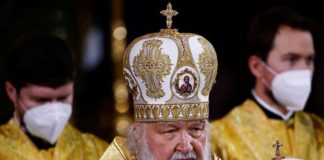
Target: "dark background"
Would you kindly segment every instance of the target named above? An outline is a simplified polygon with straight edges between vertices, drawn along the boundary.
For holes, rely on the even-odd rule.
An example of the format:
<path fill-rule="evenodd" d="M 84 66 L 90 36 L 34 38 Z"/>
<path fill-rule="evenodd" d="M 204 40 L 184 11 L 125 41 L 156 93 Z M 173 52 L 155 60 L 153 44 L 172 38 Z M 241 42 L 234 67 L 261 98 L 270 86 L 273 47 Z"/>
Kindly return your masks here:
<path fill-rule="evenodd" d="M 75 101 L 73 115 L 71 122 L 82 131 L 90 132 L 110 142 L 116 134 L 115 128 L 115 120 L 117 116 L 114 106 L 113 82 L 116 69 L 112 62 L 111 53 L 111 28 L 112 10 L 116 9 L 113 1 L 123 2 L 119 9 L 127 29 L 127 44 L 137 37 L 149 33 L 156 32 L 165 27 L 165 18 L 158 13 L 166 8 L 168 1 L 164 0 L 45 0 L 1 0 L 0 5 L 0 97 L 0 123 L 4 125 L 12 115 L 13 108 L 5 93 L 3 71 L 4 55 L 9 47 L 20 34 L 32 31 L 42 31 L 54 33 L 68 41 L 75 53 L 78 71 L 75 88 Z M 313 89 L 305 111 L 313 112 L 324 118 L 324 103 L 323 99 L 324 81 L 323 29 L 324 25 L 324 4 L 319 0 L 267 0 L 259 1 L 255 0 L 237 1 L 229 0 L 223 1 L 202 0 L 198 1 L 188 0 L 172 0 L 172 5 L 179 13 L 173 20 L 173 26 L 181 32 L 192 32 L 203 36 L 211 42 L 216 50 L 219 62 L 217 82 L 212 91 L 210 98 L 210 119 L 214 120 L 223 116 L 235 106 L 241 103 L 247 96 L 253 83 L 253 79 L 247 69 L 246 53 L 244 53 L 244 44 L 249 25 L 256 14 L 272 6 L 281 5 L 286 5 L 295 9 L 303 15 L 317 23 L 319 31 L 315 38 L 316 52 L 316 68 L 313 80 Z M 99 64 L 92 70 L 85 70 L 81 67 L 85 36 L 91 26 L 95 26 L 102 31 L 104 48 L 103 46 L 104 55 Z M 128 115 L 132 115 L 131 110 Z"/>

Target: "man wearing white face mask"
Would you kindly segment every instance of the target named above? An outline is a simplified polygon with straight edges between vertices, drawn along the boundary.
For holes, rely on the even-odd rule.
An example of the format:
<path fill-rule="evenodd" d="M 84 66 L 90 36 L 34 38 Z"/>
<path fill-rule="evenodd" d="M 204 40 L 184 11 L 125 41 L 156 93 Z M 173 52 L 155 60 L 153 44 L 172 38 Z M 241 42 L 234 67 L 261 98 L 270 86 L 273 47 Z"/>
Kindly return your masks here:
<path fill-rule="evenodd" d="M 6 81 L 5 83 L 6 91 L 15 108 L 14 116 L 7 124 L 0 126 L 0 160 L 11 160 L 15 159 L 20 160 L 68 160 L 72 159 L 85 160 L 99 159 L 107 145 L 105 142 L 90 134 L 83 134 L 72 126 L 67 124 L 72 112 L 74 73 L 74 66 L 71 51 L 65 41 L 52 35 L 36 33 L 22 36 L 13 47 L 9 51 L 6 63 Z"/>
<path fill-rule="evenodd" d="M 324 157 L 324 123 L 321 118 L 313 114 L 302 112 L 304 108 L 310 93 L 312 76 L 314 69 L 314 60 L 315 52 L 310 22 L 290 8 L 278 7 L 264 12 L 256 17 L 253 22 L 248 37 L 248 51 L 251 55 L 248 60 L 248 66 L 252 74 L 255 78 L 255 84 L 251 91 L 251 97 L 246 100 L 243 104 L 235 108 L 227 115 L 221 119 L 217 120 L 212 123 L 213 129 L 211 134 L 214 151 L 218 153 L 223 160 L 231 160 L 238 159 L 242 160 L 259 159 L 270 159 L 275 156 L 271 145 L 278 139 L 283 145 L 280 154 L 286 157 L 291 157 L 308 160 L 322 160 Z"/>

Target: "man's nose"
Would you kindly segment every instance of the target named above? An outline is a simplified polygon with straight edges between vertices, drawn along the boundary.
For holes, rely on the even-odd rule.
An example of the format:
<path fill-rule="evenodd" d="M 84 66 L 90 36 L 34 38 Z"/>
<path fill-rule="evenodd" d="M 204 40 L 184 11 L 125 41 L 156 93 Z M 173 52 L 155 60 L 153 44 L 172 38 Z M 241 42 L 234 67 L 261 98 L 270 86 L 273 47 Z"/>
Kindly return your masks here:
<path fill-rule="evenodd" d="M 193 147 L 191 144 L 192 138 L 188 133 L 187 131 L 182 131 L 181 133 L 180 131 L 178 143 L 176 149 L 179 152 L 183 153 L 187 154 L 185 153 L 190 153 L 192 151 Z"/>

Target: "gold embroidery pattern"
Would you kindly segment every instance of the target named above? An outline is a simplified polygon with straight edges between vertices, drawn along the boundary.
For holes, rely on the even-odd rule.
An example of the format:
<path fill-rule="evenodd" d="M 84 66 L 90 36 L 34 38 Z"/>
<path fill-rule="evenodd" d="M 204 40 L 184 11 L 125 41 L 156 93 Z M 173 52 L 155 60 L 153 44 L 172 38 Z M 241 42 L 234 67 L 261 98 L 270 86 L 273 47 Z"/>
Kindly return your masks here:
<path fill-rule="evenodd" d="M 161 49 L 162 41 L 160 40 L 152 39 L 154 40 L 149 40 L 144 42 L 142 48 L 140 52 L 137 56 L 135 56 L 133 64 L 134 72 L 135 76 L 139 76 L 143 81 L 144 82 L 147 89 L 145 94 L 149 97 L 157 99 L 163 97 L 166 93 L 163 91 L 161 82 L 163 82 L 162 78 L 166 75 L 170 75 L 171 66 L 171 62 L 170 58 L 167 54 L 163 54 Z"/>
<path fill-rule="evenodd" d="M 184 105 L 183 108 L 183 113 L 184 117 L 188 117 L 190 113 L 190 110 L 189 105 Z"/>
<path fill-rule="evenodd" d="M 170 121 L 189 120 L 208 119 L 208 115 L 209 103 L 207 102 L 199 102 L 201 103 L 181 104 L 156 104 L 152 105 L 148 104 L 136 104 L 135 107 L 135 121 L 143 122 L 164 121 Z"/>
<path fill-rule="evenodd" d="M 185 66 L 185 65 L 189 66 L 193 66 L 193 62 L 190 56 L 191 55 L 185 54 L 181 56 L 179 62 L 179 66 Z"/>
<path fill-rule="evenodd" d="M 182 47 L 183 50 L 179 59 L 178 63 L 178 67 L 186 66 L 190 66 L 194 67 L 195 66 L 191 56 L 190 48 L 188 42 L 188 38 L 189 37 L 185 36 L 181 39 L 180 38 Z"/>
<path fill-rule="evenodd" d="M 136 82 L 135 81 L 129 72 L 124 70 L 123 74 L 125 82 L 126 82 L 126 85 L 130 93 L 134 96 L 136 100 L 139 98 L 139 89 Z"/>
<path fill-rule="evenodd" d="M 180 40 L 181 40 L 182 51 L 183 50 L 180 57 L 178 61 L 178 68 L 182 67 L 183 66 L 190 66 L 194 68 L 195 68 L 195 64 L 193 60 L 191 51 L 188 39 L 190 36 L 191 35 L 187 35 L 183 36 Z"/>
<path fill-rule="evenodd" d="M 170 107 L 166 105 L 162 106 L 160 111 L 164 119 L 167 119 L 170 114 Z"/>
<path fill-rule="evenodd" d="M 139 111 L 139 117 L 144 117 L 144 108 L 140 108 Z"/>
<path fill-rule="evenodd" d="M 205 85 L 201 93 L 202 95 L 207 96 L 212 88 L 212 87 L 215 82 L 215 80 L 217 72 L 217 66 L 218 64 L 215 50 L 214 49 L 208 41 L 202 38 L 199 38 L 198 40 L 201 44 L 203 48 L 203 54 L 202 52 L 199 56 L 199 62 L 198 62 L 201 72 L 205 77 Z"/>
<path fill-rule="evenodd" d="M 180 109 L 179 105 L 176 105 L 172 107 L 171 111 L 172 115 L 174 118 L 178 118 L 180 114 Z"/>
<path fill-rule="evenodd" d="M 153 114 L 154 118 L 158 118 L 159 114 L 159 110 L 158 106 L 154 106 L 153 110 Z"/>
<path fill-rule="evenodd" d="M 146 117 L 151 117 L 151 109 L 147 107 L 145 110 Z"/>
<path fill-rule="evenodd" d="M 161 29 L 160 32 L 161 35 L 174 37 L 177 38 L 181 38 L 182 36 L 178 31 L 177 29 Z"/>
<path fill-rule="evenodd" d="M 192 109 L 192 113 L 195 118 L 198 114 L 198 110 L 199 112 L 197 105 L 193 105 Z M 200 112 L 203 113 L 205 112 Z"/>

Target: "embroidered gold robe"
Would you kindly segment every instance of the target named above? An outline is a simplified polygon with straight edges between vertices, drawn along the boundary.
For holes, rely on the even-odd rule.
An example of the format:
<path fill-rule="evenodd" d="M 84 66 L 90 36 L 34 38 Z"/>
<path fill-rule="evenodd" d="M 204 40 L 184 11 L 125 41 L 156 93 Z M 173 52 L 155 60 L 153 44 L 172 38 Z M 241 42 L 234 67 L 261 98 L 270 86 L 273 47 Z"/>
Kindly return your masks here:
<path fill-rule="evenodd" d="M 46 150 L 42 150 L 38 149 L 25 133 L 21 129 L 18 124 L 13 118 L 7 124 L 0 126 L 0 160 L 98 160 L 100 156 L 108 145 L 107 143 L 101 140 L 90 134 L 84 134 L 68 124 L 65 128 L 57 142 L 55 146 Z"/>
<path fill-rule="evenodd" d="M 213 151 L 224 160 L 268 160 L 275 156 L 275 150 L 272 146 L 277 139 L 284 145 L 281 149 L 281 155 L 287 157 L 293 157 L 308 160 L 324 160 L 324 120 L 314 114 L 310 114 L 303 112 L 296 112 L 293 118 L 285 122 L 281 120 L 277 120 L 268 118 L 258 105 L 253 100 L 246 100 L 242 105 L 235 108 L 226 116 L 219 120 L 212 122 L 211 138 Z"/>
<path fill-rule="evenodd" d="M 129 150 L 127 148 L 125 144 L 125 139 L 120 137 L 115 137 L 113 141 L 109 146 L 105 152 L 100 159 L 101 160 L 135 160 L 135 156 L 131 154 Z M 213 160 L 220 160 L 214 153 Z"/>

